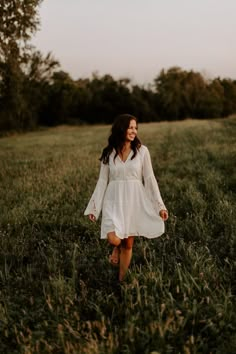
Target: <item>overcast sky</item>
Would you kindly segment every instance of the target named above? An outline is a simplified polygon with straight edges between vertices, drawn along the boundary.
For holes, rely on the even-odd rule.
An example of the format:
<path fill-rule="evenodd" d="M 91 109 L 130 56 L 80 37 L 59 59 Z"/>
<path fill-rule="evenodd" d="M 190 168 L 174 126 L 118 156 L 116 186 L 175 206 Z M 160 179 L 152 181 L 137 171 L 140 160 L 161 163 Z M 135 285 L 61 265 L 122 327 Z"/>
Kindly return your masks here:
<path fill-rule="evenodd" d="M 236 79 L 236 0 L 44 0 L 40 8 L 41 29 L 37 32 L 32 43 L 42 52 L 46 54 L 50 51 L 60 63 L 62 69 L 70 74 L 73 79 L 88 77 L 96 71 L 100 74 L 110 74 L 116 79 L 123 77 L 128 77 L 138 84 L 150 84 L 162 68 L 167 69 L 173 66 L 180 66 L 182 69 L 200 71 L 208 77 L 213 78 L 218 76 Z"/>

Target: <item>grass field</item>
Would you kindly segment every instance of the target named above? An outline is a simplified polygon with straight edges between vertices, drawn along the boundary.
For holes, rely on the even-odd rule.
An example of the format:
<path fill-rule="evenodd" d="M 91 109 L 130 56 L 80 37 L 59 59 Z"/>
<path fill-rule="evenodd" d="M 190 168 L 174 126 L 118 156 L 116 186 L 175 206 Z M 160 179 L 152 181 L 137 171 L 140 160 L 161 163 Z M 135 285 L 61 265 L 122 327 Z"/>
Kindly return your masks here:
<path fill-rule="evenodd" d="M 169 210 L 170 216 L 166 226 L 166 233 L 160 238 L 152 240 L 142 238 L 135 240 L 133 260 L 124 285 L 120 286 L 116 283 L 116 270 L 110 266 L 107 259 L 111 249 L 107 242 L 99 239 L 100 225 L 90 223 L 83 213 L 98 178 L 100 152 L 107 139 L 110 127 L 104 126 L 60 127 L 0 139 L 0 349 L 0 353 L 80 353 L 88 354 L 129 353 L 236 353 L 235 267 L 236 263 L 236 205 L 235 201 L 236 181 L 236 116 L 223 120 L 189 120 L 181 122 L 140 124 L 139 133 L 141 139 L 149 148 L 163 198 Z"/>

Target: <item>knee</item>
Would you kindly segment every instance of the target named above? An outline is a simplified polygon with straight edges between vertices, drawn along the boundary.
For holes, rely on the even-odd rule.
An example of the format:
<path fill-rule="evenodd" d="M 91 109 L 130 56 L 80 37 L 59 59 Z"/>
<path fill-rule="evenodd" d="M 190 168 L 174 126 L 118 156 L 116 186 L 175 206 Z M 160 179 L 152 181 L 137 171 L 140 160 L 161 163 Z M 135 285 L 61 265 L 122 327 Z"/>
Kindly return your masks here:
<path fill-rule="evenodd" d="M 130 237 L 127 239 L 122 240 L 121 247 L 127 250 L 131 250 L 133 246 L 134 239 Z"/>
<path fill-rule="evenodd" d="M 107 234 L 107 238 L 109 243 L 115 246 L 119 246 L 121 242 L 121 240 L 116 236 L 114 232 L 113 233 L 109 233 Z"/>

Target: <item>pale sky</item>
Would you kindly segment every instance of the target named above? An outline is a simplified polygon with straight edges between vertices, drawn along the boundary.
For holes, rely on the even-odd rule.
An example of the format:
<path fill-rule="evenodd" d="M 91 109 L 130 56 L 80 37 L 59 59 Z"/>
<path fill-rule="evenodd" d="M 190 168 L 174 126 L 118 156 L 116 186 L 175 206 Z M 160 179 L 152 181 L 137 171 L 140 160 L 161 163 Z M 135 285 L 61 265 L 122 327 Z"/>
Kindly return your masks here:
<path fill-rule="evenodd" d="M 167 69 L 173 66 L 179 66 L 183 69 L 199 71 L 210 78 L 219 77 L 236 79 L 236 0 L 44 0 L 40 8 L 41 29 L 37 32 L 33 39 L 33 44 L 44 54 L 51 52 L 61 65 L 61 69 L 69 73 L 73 79 L 91 77 L 93 72 L 97 72 L 101 75 L 110 74 L 116 79 L 123 77 L 128 77 L 134 82 L 140 84 L 152 83 L 154 79 L 159 73 L 161 69 Z"/>

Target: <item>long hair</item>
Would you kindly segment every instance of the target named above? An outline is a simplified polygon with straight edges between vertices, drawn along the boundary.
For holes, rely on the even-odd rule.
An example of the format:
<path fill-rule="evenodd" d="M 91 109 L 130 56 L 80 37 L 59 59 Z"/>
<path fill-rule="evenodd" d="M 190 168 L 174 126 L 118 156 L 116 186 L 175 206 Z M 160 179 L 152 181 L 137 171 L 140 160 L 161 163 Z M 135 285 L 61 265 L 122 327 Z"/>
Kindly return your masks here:
<path fill-rule="evenodd" d="M 108 145 L 104 148 L 100 158 L 99 160 L 103 162 L 104 164 L 108 164 L 109 160 L 109 157 L 113 150 L 115 148 L 115 152 L 114 161 L 118 154 L 122 152 L 122 148 L 123 148 L 126 141 L 126 137 L 127 129 L 129 128 L 130 122 L 131 120 L 135 120 L 137 124 L 137 118 L 129 114 L 123 114 L 118 116 L 117 116 L 113 124 L 111 129 L 111 133 L 108 139 Z M 136 156 L 137 152 L 141 145 L 141 142 L 137 136 L 133 139 L 135 140 L 131 141 L 131 149 L 133 150 L 133 154 L 131 158 L 132 159 Z"/>

